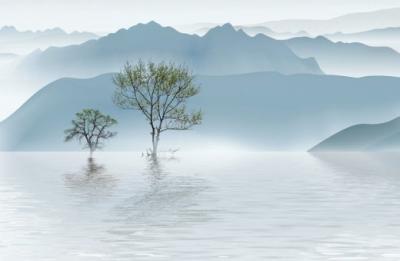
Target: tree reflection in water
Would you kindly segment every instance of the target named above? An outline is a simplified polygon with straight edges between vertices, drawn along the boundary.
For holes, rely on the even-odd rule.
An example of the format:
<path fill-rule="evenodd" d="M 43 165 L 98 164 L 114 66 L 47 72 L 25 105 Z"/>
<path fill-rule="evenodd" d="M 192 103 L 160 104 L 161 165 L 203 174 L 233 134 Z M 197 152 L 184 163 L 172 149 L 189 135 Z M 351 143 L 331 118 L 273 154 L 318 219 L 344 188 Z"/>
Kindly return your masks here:
<path fill-rule="evenodd" d="M 116 217 L 125 229 L 130 226 L 136 227 L 136 225 L 143 224 L 154 226 L 167 226 L 171 223 L 176 224 L 176 222 L 197 222 L 207 219 L 206 211 L 196 211 L 197 201 L 200 199 L 202 192 L 208 189 L 208 187 L 205 180 L 201 178 L 192 176 L 187 173 L 177 173 L 167 171 L 166 165 L 176 159 L 166 158 L 156 158 L 149 157 L 147 166 L 144 170 L 144 177 L 148 184 L 131 190 L 132 195 L 124 200 L 116 209 L 117 213 Z"/>
<path fill-rule="evenodd" d="M 94 158 L 89 158 L 85 167 L 80 172 L 71 174 L 65 174 L 65 186 L 73 191 L 77 195 L 83 199 L 92 200 L 100 200 L 104 197 L 110 196 L 113 189 L 116 185 L 117 179 L 111 175 L 107 173 L 106 169 L 103 165 L 97 164 Z"/>

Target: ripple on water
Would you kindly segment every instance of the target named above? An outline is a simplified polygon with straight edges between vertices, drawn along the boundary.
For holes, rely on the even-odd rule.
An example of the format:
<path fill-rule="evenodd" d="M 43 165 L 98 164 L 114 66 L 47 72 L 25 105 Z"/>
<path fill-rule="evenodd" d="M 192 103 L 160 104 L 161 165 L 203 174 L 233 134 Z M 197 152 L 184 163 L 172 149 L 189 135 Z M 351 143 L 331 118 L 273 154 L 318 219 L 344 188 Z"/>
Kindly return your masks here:
<path fill-rule="evenodd" d="M 100 153 L 94 161 L 87 161 L 84 154 L 64 153 L 1 153 L 0 159 L 4 172 L 0 173 L 0 260 L 59 260 L 63 261 L 110 260 L 266 260 L 372 260 L 397 261 L 400 257 L 400 224 L 398 220 L 400 213 L 400 177 L 398 173 L 400 162 L 395 155 L 349 154 L 345 155 L 327 154 L 322 155 L 271 153 L 252 153 L 232 155 L 186 155 L 175 161 L 163 159 L 155 163 L 128 153 Z"/>

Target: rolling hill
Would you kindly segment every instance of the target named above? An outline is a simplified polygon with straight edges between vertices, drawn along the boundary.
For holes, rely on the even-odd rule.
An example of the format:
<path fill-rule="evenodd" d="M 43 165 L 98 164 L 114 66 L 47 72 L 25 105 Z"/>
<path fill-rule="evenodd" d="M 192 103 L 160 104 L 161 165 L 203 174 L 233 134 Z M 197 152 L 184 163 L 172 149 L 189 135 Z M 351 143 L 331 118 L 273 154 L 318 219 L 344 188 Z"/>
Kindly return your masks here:
<path fill-rule="evenodd" d="M 191 131 L 167 133 L 161 142 L 161 149 L 169 148 L 198 149 L 209 146 L 234 146 L 254 150 L 306 150 L 329 135 L 358 122 L 369 121 L 376 121 L 383 118 L 394 118 L 398 113 L 400 90 L 400 79 L 389 77 L 377 77 L 355 78 L 320 75 L 286 75 L 265 72 L 238 75 L 218 76 L 197 76 L 196 80 L 201 86 L 201 93 L 192 100 L 189 106 L 202 109 L 204 113 L 204 123 Z M 149 144 L 149 131 L 142 117 L 138 112 L 118 109 L 112 102 L 113 86 L 110 73 L 89 79 L 77 79 L 65 78 L 55 81 L 39 91 L 17 111 L 0 124 L 1 150 L 77 150 L 81 147 L 73 143 L 64 144 L 63 139 L 63 130 L 69 127 L 70 122 L 76 112 L 84 108 L 96 108 L 117 118 L 119 122 L 117 129 L 119 135 L 110 142 L 109 150 L 144 150 Z"/>
<path fill-rule="evenodd" d="M 311 149 L 312 152 L 329 151 L 381 151 L 400 150 L 400 118 L 396 118 L 391 121 L 379 124 L 360 124 L 345 129 L 333 135 L 320 143 Z"/>

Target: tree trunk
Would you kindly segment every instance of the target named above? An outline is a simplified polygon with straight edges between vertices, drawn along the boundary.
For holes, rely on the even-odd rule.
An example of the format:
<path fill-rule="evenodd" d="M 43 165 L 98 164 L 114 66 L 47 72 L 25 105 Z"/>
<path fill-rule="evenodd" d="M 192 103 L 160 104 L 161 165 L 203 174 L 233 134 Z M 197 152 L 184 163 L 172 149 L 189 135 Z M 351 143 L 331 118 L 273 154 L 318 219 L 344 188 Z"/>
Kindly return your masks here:
<path fill-rule="evenodd" d="M 157 156 L 158 147 L 159 137 L 159 132 L 155 130 L 155 131 L 152 132 L 152 146 L 153 144 L 152 153 L 152 157 L 156 158 Z"/>
<path fill-rule="evenodd" d="M 156 149 L 157 151 L 156 138 L 155 129 L 153 128 L 151 133 L 152 139 L 152 146 L 151 155 L 152 157 L 156 157 L 157 156 L 157 152 Z"/>

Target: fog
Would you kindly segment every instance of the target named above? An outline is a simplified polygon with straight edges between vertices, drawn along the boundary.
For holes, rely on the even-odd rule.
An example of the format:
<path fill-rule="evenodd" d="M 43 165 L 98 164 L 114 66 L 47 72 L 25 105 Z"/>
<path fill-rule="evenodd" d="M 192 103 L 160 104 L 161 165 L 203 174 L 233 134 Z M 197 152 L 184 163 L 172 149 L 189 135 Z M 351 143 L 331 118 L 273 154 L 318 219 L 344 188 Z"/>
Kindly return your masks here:
<path fill-rule="evenodd" d="M 217 0 L 192 1 L 176 0 L 168 1 L 152 0 L 148 1 L 138 0 L 118 0 L 114 1 L 104 0 L 88 0 L 84 1 L 76 0 L 63 0 L 59 1 L 45 0 L 36 1 L 22 0 L 11 1 L 7 0 L 0 0 L 0 25 L 14 25 L 23 29 L 43 29 L 58 26 L 70 31 L 77 30 L 88 30 L 96 32 L 108 32 L 116 30 L 122 27 L 128 27 L 135 23 L 156 20 L 168 25 L 179 25 L 203 22 L 229 22 L 247 24 L 292 18 L 325 19 L 353 12 L 360 12 L 386 8 L 398 7 L 398 0 L 382 0 L 378 1 L 372 0 L 326 0 L 322 1 L 316 0 L 306 0 L 302 1 L 290 0 L 275 1 L 271 0 L 257 0 L 241 1 Z M 36 13 L 41 15 L 31 15 Z"/>

